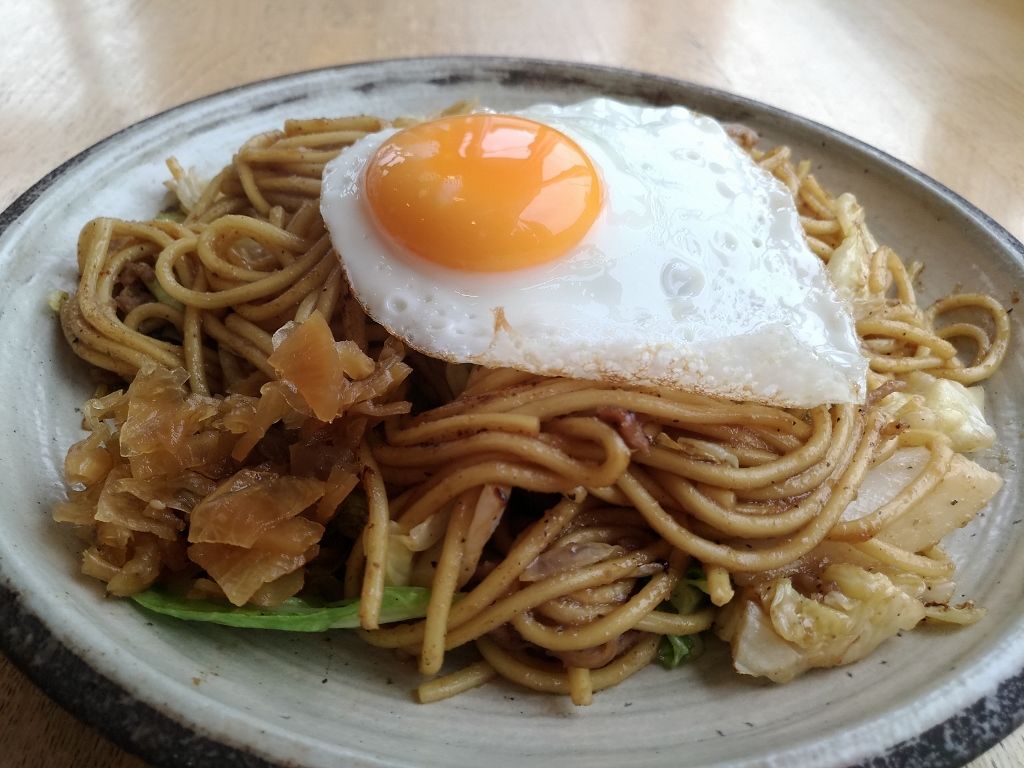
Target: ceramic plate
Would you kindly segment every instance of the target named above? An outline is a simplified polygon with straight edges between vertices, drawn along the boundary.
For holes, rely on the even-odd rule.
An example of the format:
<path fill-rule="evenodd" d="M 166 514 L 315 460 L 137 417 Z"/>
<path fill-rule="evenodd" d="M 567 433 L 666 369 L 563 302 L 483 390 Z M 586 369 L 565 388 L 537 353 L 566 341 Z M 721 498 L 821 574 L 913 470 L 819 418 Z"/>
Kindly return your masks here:
<path fill-rule="evenodd" d="M 158 765 L 459 766 L 534 764 L 595 768 L 628 764 L 687 766 L 960 765 L 1007 734 L 1024 717 L 1024 530 L 1019 467 L 1024 349 L 1019 319 L 1010 358 L 988 386 L 991 422 L 999 429 L 998 446 L 979 460 L 1002 474 L 1007 484 L 993 504 L 972 526 L 953 537 L 950 548 L 961 564 L 960 590 L 990 610 L 983 623 L 957 631 L 923 629 L 889 642 L 859 665 L 811 673 L 782 688 L 734 675 L 723 648 L 714 647 L 700 663 L 669 673 L 653 666 L 578 710 L 566 701 L 495 684 L 429 707 L 412 703 L 415 670 L 343 632 L 304 637 L 181 623 L 144 613 L 127 601 L 104 599 L 96 583 L 77 575 L 79 543 L 70 529 L 49 522 L 50 507 L 62 496 L 60 473 L 65 449 L 80 436 L 78 408 L 91 391 L 88 370 L 68 352 L 45 300 L 49 291 L 75 283 L 75 240 L 81 225 L 96 215 L 149 218 L 163 205 L 164 159 L 171 155 L 211 176 L 245 137 L 279 126 L 285 118 L 370 113 L 388 116 L 429 113 L 465 97 L 502 109 L 544 101 L 569 102 L 600 94 L 661 105 L 682 104 L 727 120 L 739 120 L 810 159 L 828 189 L 853 191 L 866 206 L 874 232 L 909 260 L 926 260 L 924 296 L 933 298 L 957 284 L 1009 301 L 1011 288 L 1024 286 L 1023 247 L 984 214 L 929 178 L 847 136 L 765 105 L 680 81 L 574 64 L 497 59 L 447 58 L 377 62 L 311 72 L 246 86 L 173 109 L 108 138 L 51 173 L 3 214 L 0 259 L 2 339 L 0 385 L 7 402 L 0 438 L 3 535 L 0 539 L 0 636 L 4 650 L 55 699 L 129 749 Z"/>

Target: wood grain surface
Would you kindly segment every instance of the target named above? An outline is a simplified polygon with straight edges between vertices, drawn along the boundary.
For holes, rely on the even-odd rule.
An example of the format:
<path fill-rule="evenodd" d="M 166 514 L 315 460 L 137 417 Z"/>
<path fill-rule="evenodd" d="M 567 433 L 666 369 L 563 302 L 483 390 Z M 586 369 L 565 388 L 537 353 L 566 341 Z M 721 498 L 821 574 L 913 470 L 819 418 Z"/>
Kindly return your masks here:
<path fill-rule="evenodd" d="M 805 0 L 763 0 L 707 2 L 600 0 L 549 2 L 541 0 L 411 0 L 255 2 L 84 0 L 0 1 L 0 209 L 61 162 L 114 131 L 161 110 L 228 87 L 286 73 L 361 60 L 435 54 L 486 54 L 554 58 L 628 67 L 716 86 L 787 109 L 854 135 L 916 166 L 978 205 L 1019 238 L 1024 238 L 1024 2 L 952 0 L 833 2 Z M 137 768 L 141 763 L 65 713 L 0 656 L 0 764 L 14 768 Z M 1024 765 L 1024 728 L 972 763 L 971 768 L 1014 768 Z"/>

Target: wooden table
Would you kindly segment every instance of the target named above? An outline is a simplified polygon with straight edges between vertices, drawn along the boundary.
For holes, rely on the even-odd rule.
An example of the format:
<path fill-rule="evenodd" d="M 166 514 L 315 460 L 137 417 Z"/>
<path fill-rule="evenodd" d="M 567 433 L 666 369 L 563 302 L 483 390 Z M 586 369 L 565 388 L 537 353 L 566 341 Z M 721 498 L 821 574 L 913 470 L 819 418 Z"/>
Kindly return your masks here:
<path fill-rule="evenodd" d="M 949 185 L 1024 240 L 1024 140 L 1024 5 L 1017 0 L 974 2 L 967 0 L 847 3 L 780 0 L 706 2 L 598 0 L 553 3 L 540 0 L 397 0 L 298 2 L 207 2 L 203 0 L 20 3 L 5 1 L 0 42 L 0 209 L 57 164 L 113 131 L 168 107 L 238 84 L 317 67 L 385 57 L 464 53 L 560 58 L 628 67 L 709 84 L 768 102 L 845 131 L 887 151 Z M 64 712 L 0 657 L 0 744 L 4 766 L 124 768 L 143 764 Z M 972 768 L 1024 766 L 1023 728 L 972 764 Z"/>

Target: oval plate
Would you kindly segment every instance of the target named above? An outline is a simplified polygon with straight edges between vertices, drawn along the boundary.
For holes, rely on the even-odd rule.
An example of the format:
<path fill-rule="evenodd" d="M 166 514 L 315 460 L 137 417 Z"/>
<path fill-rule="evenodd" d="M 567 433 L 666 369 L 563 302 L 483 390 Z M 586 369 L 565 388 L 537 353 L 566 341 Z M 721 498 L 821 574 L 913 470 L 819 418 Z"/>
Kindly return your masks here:
<path fill-rule="evenodd" d="M 11 658 L 60 703 L 125 746 L 158 765 L 403 765 L 470 766 L 526 763 L 594 768 L 627 764 L 729 766 L 958 765 L 999 740 L 1024 719 L 1024 557 L 1019 456 L 1021 425 L 1024 356 L 1020 342 L 988 389 L 989 413 L 999 432 L 998 446 L 979 460 L 1004 475 L 1007 486 L 977 521 L 951 538 L 950 549 L 961 565 L 959 590 L 990 610 L 980 625 L 950 632 L 924 628 L 887 643 L 860 665 L 811 673 L 781 688 L 733 674 L 726 649 L 716 644 L 701 662 L 671 673 L 652 666 L 579 710 L 564 700 L 493 684 L 431 707 L 413 704 L 414 668 L 344 632 L 305 637 L 183 623 L 144 613 L 127 601 L 103 599 L 99 585 L 77 574 L 79 542 L 68 528 L 50 523 L 49 510 L 62 496 L 60 473 L 65 449 L 80 436 L 77 410 L 91 391 L 88 371 L 67 351 L 46 300 L 49 291 L 75 285 L 75 241 L 81 225 L 97 215 L 147 219 L 163 206 L 164 159 L 171 155 L 211 177 L 248 136 L 279 126 L 285 118 L 354 114 L 428 114 L 464 97 L 501 109 L 544 101 L 569 102 L 600 94 L 661 105 L 679 104 L 757 128 L 767 144 L 783 142 L 811 161 L 827 189 L 853 191 L 866 206 L 874 233 L 908 259 L 926 261 L 924 295 L 931 299 L 955 285 L 991 293 L 1005 303 L 1012 287 L 1024 286 L 1022 246 L 983 213 L 931 179 L 867 145 L 819 125 L 758 103 L 696 85 L 624 71 L 553 62 L 481 58 L 442 58 L 377 62 L 311 72 L 245 86 L 178 107 L 120 132 L 61 166 L 21 197 L 0 219 L 0 317 L 4 326 L 0 379 L 9 403 L 0 441 L 4 464 L 0 487 L 5 503 L 0 551 L 0 641 Z"/>

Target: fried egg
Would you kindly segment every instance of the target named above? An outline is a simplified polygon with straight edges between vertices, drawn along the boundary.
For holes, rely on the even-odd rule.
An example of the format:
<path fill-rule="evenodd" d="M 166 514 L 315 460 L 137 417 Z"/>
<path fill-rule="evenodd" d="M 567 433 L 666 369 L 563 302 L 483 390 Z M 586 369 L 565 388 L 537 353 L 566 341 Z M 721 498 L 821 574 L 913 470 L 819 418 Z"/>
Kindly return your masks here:
<path fill-rule="evenodd" d="M 568 106 L 540 105 L 509 114 L 481 112 L 427 121 L 402 130 L 390 128 L 364 137 L 326 166 L 320 208 L 354 295 L 368 315 L 418 351 L 447 361 L 519 369 L 543 375 L 673 387 L 728 398 L 799 407 L 864 400 L 867 363 L 860 350 L 852 316 L 806 243 L 792 196 L 782 184 L 756 165 L 715 120 L 680 107 L 656 108 L 595 99 Z"/>

